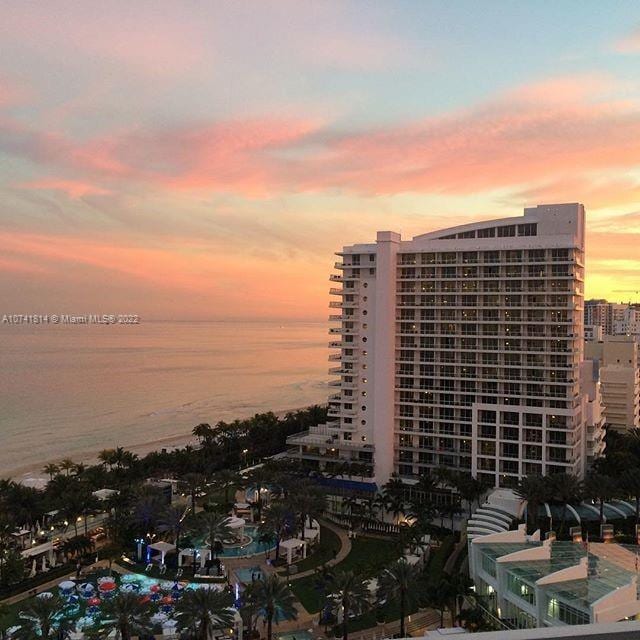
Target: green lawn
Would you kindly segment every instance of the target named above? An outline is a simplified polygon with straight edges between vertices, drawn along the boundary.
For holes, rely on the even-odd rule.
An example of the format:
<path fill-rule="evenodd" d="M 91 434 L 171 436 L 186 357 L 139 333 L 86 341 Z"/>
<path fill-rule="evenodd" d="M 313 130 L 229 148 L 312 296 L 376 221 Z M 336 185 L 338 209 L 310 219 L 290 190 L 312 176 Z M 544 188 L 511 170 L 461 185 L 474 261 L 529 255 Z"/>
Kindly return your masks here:
<path fill-rule="evenodd" d="M 384 539 L 360 537 L 352 541 L 352 547 L 350 552 L 344 560 L 334 567 L 338 570 L 362 572 L 367 577 L 375 576 L 385 567 L 399 557 L 400 549 L 397 541 Z M 316 588 L 314 576 L 308 576 L 291 582 L 291 587 L 296 596 L 308 612 L 315 613 L 319 611 L 322 604 L 321 596 Z"/>
<path fill-rule="evenodd" d="M 295 563 L 299 572 L 301 573 L 320 566 L 333 559 L 339 551 L 341 547 L 340 537 L 332 530 L 321 525 L 320 530 L 320 541 L 317 546 L 313 548 L 313 552 L 305 559 Z M 286 571 L 279 571 L 279 575 L 283 576 L 286 575 Z M 290 578 L 295 581 L 295 574 Z"/>

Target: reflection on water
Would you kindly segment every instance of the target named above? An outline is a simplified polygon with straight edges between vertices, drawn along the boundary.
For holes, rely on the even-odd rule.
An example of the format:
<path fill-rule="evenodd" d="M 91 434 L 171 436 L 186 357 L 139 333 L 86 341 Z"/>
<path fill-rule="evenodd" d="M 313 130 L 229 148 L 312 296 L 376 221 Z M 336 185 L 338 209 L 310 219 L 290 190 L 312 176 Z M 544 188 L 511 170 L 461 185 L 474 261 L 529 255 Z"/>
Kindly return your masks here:
<path fill-rule="evenodd" d="M 0 450 L 0 476 L 62 456 L 83 456 L 105 447 L 136 445 L 187 434 L 195 424 L 252 415 L 255 411 L 288 409 L 326 401 L 326 326 L 321 323 L 292 323 L 162 322 L 135 325 L 0 326 L 0 432 L 3 440 Z"/>

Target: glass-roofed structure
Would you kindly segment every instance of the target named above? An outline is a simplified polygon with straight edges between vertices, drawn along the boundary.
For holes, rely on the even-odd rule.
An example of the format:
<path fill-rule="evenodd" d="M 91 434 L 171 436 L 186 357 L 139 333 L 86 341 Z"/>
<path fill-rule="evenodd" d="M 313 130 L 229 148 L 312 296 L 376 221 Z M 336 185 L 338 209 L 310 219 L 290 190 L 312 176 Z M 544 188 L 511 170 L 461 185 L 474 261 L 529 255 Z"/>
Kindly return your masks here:
<path fill-rule="evenodd" d="M 640 616 L 640 600 L 637 586 L 639 562 L 638 547 L 615 544 L 593 543 L 589 544 L 564 541 L 540 541 L 539 532 L 527 537 L 525 525 L 521 525 L 520 529 L 475 537 L 469 544 L 469 557 L 470 573 L 475 585 L 476 593 L 487 608 L 511 627 L 526 628 L 619 621 Z"/>

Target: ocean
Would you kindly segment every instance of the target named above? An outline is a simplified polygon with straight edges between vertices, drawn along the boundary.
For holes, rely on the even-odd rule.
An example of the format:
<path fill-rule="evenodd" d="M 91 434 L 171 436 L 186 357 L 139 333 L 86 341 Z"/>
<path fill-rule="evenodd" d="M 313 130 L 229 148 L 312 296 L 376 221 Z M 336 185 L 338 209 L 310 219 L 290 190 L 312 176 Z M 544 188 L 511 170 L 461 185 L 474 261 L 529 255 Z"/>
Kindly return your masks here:
<path fill-rule="evenodd" d="M 36 477 L 44 463 L 69 457 L 77 461 L 93 459 L 100 449 L 121 446 L 142 452 L 187 441 L 195 424 L 246 417 L 265 410 L 281 411 L 327 401 L 327 331 L 324 323 L 218 322 L 143 322 L 138 325 L 0 325 L 0 477 Z"/>

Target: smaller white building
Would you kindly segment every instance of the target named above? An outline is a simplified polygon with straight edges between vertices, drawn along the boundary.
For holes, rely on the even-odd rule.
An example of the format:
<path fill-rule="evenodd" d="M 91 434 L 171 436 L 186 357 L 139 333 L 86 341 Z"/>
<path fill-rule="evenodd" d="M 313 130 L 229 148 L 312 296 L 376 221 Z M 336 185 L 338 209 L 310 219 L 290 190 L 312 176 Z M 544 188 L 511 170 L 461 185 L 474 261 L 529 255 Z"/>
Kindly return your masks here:
<path fill-rule="evenodd" d="M 485 608 L 512 627 L 528 628 L 615 622 L 640 615 L 640 600 L 638 596 L 638 564 L 637 547 L 629 545 L 594 543 L 588 544 L 560 541 L 540 541 L 539 531 L 530 536 L 526 535 L 526 524 L 517 529 L 476 537 L 469 544 L 469 566 L 476 593 Z"/>

